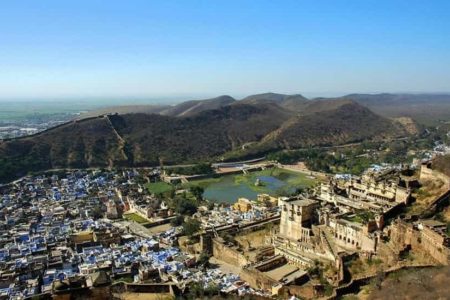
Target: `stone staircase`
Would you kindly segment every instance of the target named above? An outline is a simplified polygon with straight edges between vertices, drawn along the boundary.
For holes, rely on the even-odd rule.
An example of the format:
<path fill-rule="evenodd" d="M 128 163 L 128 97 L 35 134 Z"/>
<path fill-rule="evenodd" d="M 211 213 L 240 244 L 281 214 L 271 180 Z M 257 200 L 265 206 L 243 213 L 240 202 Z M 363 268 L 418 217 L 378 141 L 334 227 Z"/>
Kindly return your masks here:
<path fill-rule="evenodd" d="M 326 234 L 322 229 L 320 232 L 320 236 L 322 241 L 324 245 L 326 250 L 330 253 L 331 253 L 334 258 L 336 258 L 336 254 Z"/>

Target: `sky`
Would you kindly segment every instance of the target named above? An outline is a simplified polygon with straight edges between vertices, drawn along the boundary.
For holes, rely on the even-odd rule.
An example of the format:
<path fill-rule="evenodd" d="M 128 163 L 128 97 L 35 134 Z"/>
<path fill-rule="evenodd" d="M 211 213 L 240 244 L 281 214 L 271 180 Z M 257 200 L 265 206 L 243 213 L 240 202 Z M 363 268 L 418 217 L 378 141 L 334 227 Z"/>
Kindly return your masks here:
<path fill-rule="evenodd" d="M 115 1 L 79 0 L 73 1 L 16 0 L 2 2 L 0 9 L 0 99 L 131 97 L 142 98 L 201 97 L 228 94 L 238 98 L 250 94 L 266 92 L 299 93 L 309 96 L 332 96 L 350 93 L 405 92 L 450 92 L 450 1 L 379 0 L 289 1 L 240 0 L 174 1 Z"/>

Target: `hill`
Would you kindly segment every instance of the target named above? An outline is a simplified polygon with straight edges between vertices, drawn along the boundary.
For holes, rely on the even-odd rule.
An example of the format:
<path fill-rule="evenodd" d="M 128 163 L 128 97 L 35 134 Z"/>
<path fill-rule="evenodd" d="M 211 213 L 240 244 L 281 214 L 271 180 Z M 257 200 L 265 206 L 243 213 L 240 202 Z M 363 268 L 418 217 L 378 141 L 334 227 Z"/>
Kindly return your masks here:
<path fill-rule="evenodd" d="M 342 97 L 332 98 L 322 98 L 308 99 L 299 94 L 292 95 L 273 93 L 262 93 L 248 96 L 240 100 L 236 100 L 229 96 L 221 96 L 214 98 L 203 100 L 192 100 L 173 105 L 139 105 L 117 106 L 92 111 L 80 116 L 79 119 L 107 114 L 121 114 L 136 113 L 159 114 L 177 117 L 185 117 L 192 116 L 201 112 L 219 108 L 230 105 L 247 104 L 251 105 L 268 104 L 268 103 L 275 104 L 291 113 L 305 115 L 316 112 L 333 109 L 345 102 L 354 101 L 368 108 L 377 114 L 387 118 L 394 118 L 402 122 L 408 118 L 425 125 L 436 125 L 450 120 L 450 94 L 444 94 L 350 94 Z"/>
<path fill-rule="evenodd" d="M 239 158 L 257 156 L 272 150 L 297 148 L 313 146 L 334 145 L 370 139 L 389 138 L 406 134 L 405 129 L 390 120 L 377 115 L 354 101 L 321 100 L 306 106 L 304 112 L 299 114 L 283 107 L 272 101 L 252 104 L 225 98 L 206 103 L 218 108 L 210 109 L 198 104 L 185 106 L 185 110 L 177 110 L 176 116 L 157 114 L 117 114 L 75 121 L 30 137 L 0 142 L 0 180 L 4 181 L 24 175 L 30 171 L 60 168 L 103 167 L 116 166 L 155 166 L 162 160 L 167 164 L 219 160 L 223 157 Z M 233 105 L 221 105 L 230 101 Z M 198 109 L 197 113 L 190 113 Z"/>
<path fill-rule="evenodd" d="M 336 102 L 328 102 L 320 104 L 328 109 L 317 110 L 319 107 L 309 107 L 309 109 L 317 109 L 316 111 L 311 110 L 307 115 L 294 117 L 288 122 L 284 123 L 273 138 L 276 143 L 286 149 L 322 145 L 327 146 L 352 142 L 356 142 L 371 138 L 388 138 L 393 137 L 391 132 L 395 135 L 402 131 L 389 120 L 378 116 L 368 109 L 354 102 L 340 102 L 338 106 Z"/>
<path fill-rule="evenodd" d="M 75 121 L 33 136 L 7 141 L 0 142 L 0 181 L 4 181 L 26 175 L 29 171 L 39 171 L 48 169 L 63 168 L 82 168 L 94 166 L 104 167 L 116 165 L 127 165 L 127 158 L 123 150 L 124 145 L 120 138 L 116 135 L 107 118 L 91 118 L 80 121 Z"/>
<path fill-rule="evenodd" d="M 223 95 L 215 98 L 203 100 L 192 100 L 181 103 L 171 107 L 166 108 L 166 109 L 158 112 L 163 115 L 184 117 L 191 116 L 204 111 L 208 110 L 217 109 L 226 106 L 235 102 L 235 99 L 227 95 Z"/>
<path fill-rule="evenodd" d="M 355 101 L 367 107 L 376 113 L 389 118 L 396 117 L 409 117 L 422 124 L 427 125 L 436 125 L 442 121 L 446 121 L 450 120 L 450 94 L 392 94 L 385 93 L 381 94 L 352 94 L 333 99 L 346 99 Z"/>
<path fill-rule="evenodd" d="M 82 119 L 104 115 L 111 114 L 123 114 L 138 113 L 155 114 L 159 113 L 171 107 L 168 105 L 123 105 L 121 106 L 114 106 L 102 108 L 94 110 L 82 114 L 76 119 Z"/>
<path fill-rule="evenodd" d="M 181 118 L 157 115 L 150 116 L 143 114 L 112 116 L 111 120 L 119 133 L 131 146 L 134 157 L 134 163 L 138 165 L 157 164 L 161 158 L 168 163 L 175 163 L 196 161 L 202 159 L 209 160 L 249 142 L 257 142 L 270 132 L 281 126 L 284 120 L 289 117 L 289 113 L 274 105 L 269 104 L 256 106 L 243 104 L 227 106 L 214 110 L 205 111 L 194 116 Z"/>
<path fill-rule="evenodd" d="M 229 96 L 225 95 L 209 99 L 201 100 L 191 100 L 172 105 L 132 105 L 114 106 L 102 108 L 90 111 L 80 115 L 78 119 L 82 119 L 87 118 L 110 114 L 131 114 L 135 113 L 156 114 L 171 116 L 191 116 L 206 110 L 216 109 L 233 103 L 237 100 Z"/>
<path fill-rule="evenodd" d="M 301 95 L 297 94 L 293 95 L 289 95 L 273 93 L 265 93 L 261 94 L 252 95 L 248 96 L 239 101 L 240 103 L 251 104 L 271 103 L 275 103 L 280 106 L 288 110 L 296 112 L 300 111 L 308 104 L 309 100 Z"/>
<path fill-rule="evenodd" d="M 362 106 L 355 102 L 349 101 L 330 101 L 324 100 L 317 106 L 308 107 L 303 114 L 297 114 L 293 115 L 288 119 L 277 129 L 268 134 L 258 144 L 252 144 L 245 149 L 236 151 L 231 157 L 248 157 L 255 156 L 259 153 L 266 153 L 274 150 L 307 148 L 311 147 L 340 145 L 368 140 L 376 141 L 395 138 L 401 136 L 405 136 L 410 134 L 408 130 L 403 125 L 391 120 L 375 114 L 367 108 Z M 318 109 L 323 106 L 323 110 Z"/>
<path fill-rule="evenodd" d="M 434 168 L 440 172 L 450 177 L 450 155 L 446 155 L 442 156 L 437 156 L 433 161 L 433 168 Z"/>

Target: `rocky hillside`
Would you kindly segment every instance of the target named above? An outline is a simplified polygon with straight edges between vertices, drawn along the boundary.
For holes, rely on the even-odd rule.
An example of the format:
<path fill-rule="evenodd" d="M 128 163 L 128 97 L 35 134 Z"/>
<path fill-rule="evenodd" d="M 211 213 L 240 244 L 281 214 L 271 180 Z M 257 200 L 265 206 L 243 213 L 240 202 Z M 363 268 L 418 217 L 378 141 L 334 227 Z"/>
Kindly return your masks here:
<path fill-rule="evenodd" d="M 232 104 L 237 100 L 229 96 L 225 95 L 221 96 L 215 98 L 203 100 L 194 100 L 183 102 L 174 106 L 172 106 L 158 113 L 163 115 L 183 117 L 192 116 L 198 113 L 208 110 L 216 109 Z"/>
<path fill-rule="evenodd" d="M 24 175 L 28 172 L 48 169 L 65 168 L 122 166 L 145 166 L 158 165 L 161 159 L 168 164 L 217 160 L 225 156 L 237 158 L 261 155 L 272 150 L 343 144 L 368 139 L 380 139 L 406 135 L 407 131 L 399 124 L 375 114 L 367 108 L 353 101 L 311 101 L 288 97 L 272 100 L 235 101 L 230 97 L 221 97 L 205 102 L 184 103 L 184 109 L 158 114 L 117 114 L 101 117 L 96 117 L 70 123 L 33 136 L 0 142 L 0 180 L 4 181 Z M 285 104 L 292 100 L 298 104 L 302 102 L 302 108 L 294 111 L 287 108 Z"/>
<path fill-rule="evenodd" d="M 355 142 L 370 138 L 385 138 L 392 137 L 391 132 L 399 134 L 402 131 L 395 127 L 392 122 L 375 114 L 368 109 L 354 102 L 346 102 L 333 108 L 327 107 L 320 111 L 315 111 L 308 114 L 293 117 L 290 121 L 283 124 L 274 136 L 269 136 L 269 139 L 273 139 L 280 147 L 289 149 L 320 145 L 328 145 L 343 144 L 351 142 Z"/>
<path fill-rule="evenodd" d="M 440 172 L 450 177 L 450 155 L 446 155 L 442 156 L 437 156 L 433 161 L 433 168 L 434 168 Z"/>
<path fill-rule="evenodd" d="M 93 166 L 100 166 L 123 165 L 127 164 L 127 158 L 123 151 L 124 144 L 115 133 L 107 118 L 96 118 L 98 117 L 70 123 L 33 136 L 7 141 L 0 142 L 0 181 L 8 180 L 25 175 L 31 171 L 37 171 L 54 168 L 81 168 Z"/>
<path fill-rule="evenodd" d="M 289 95 L 273 93 L 264 93 L 262 94 L 258 94 L 249 96 L 241 100 L 240 99 L 240 103 L 253 104 L 270 103 L 274 103 L 285 109 L 290 111 L 297 112 L 303 110 L 304 108 L 310 101 L 306 98 L 301 95 L 297 94 L 293 95 Z"/>

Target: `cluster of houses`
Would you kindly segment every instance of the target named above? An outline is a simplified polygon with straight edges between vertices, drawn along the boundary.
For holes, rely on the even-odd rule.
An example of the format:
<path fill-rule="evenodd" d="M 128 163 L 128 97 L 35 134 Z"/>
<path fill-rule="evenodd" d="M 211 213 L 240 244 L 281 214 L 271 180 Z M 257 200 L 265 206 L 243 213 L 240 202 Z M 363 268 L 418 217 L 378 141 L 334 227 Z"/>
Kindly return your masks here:
<path fill-rule="evenodd" d="M 35 121 L 24 121 L 18 120 L 10 122 L 0 121 L 0 139 L 7 139 L 21 137 L 35 134 L 46 130 L 62 124 L 66 122 L 74 116 L 72 114 L 60 115 L 57 120 L 41 120 L 40 121 L 38 117 Z"/>
<path fill-rule="evenodd" d="M 444 223 L 422 219 L 411 224 L 399 219 L 386 228 L 385 220 L 397 215 L 400 209 L 411 202 L 411 189 L 418 185 L 417 179 L 410 177 L 400 168 L 374 165 L 361 176 L 339 175 L 322 182 L 315 189 L 294 197 L 275 197 L 261 193 L 256 200 L 241 198 L 231 206 L 201 206 L 192 216 L 201 222 L 200 248 L 220 259 L 226 257 L 242 269 L 239 274 L 226 274 L 216 268 L 199 267 L 196 256 L 182 252 L 177 243 L 181 228 L 174 228 L 152 235 L 144 226 L 133 221 L 124 221 L 122 216 L 131 212 L 157 224 L 168 223 L 174 214 L 165 202 L 150 194 L 143 185 L 142 180 L 161 175 L 158 170 L 148 172 L 144 178 L 137 170 L 115 171 L 77 171 L 55 175 L 29 176 L 0 187 L 0 299 L 24 299 L 43 294 L 60 294 L 87 291 L 125 280 L 137 285 L 166 288 L 168 284 L 182 292 L 189 288 L 191 283 L 201 284 L 204 289 L 214 286 L 224 293 L 269 295 L 278 293 L 281 288 L 292 283 L 297 284 L 308 276 L 306 271 L 319 263 L 331 266 L 325 280 L 337 287 L 344 278 L 344 257 L 355 253 L 368 258 L 378 254 L 380 245 L 387 235 L 400 250 L 409 245 L 422 248 L 438 261 L 447 263 L 450 242 Z M 279 222 L 279 226 L 269 227 L 271 232 L 261 249 L 253 249 L 249 242 L 243 251 L 228 247 L 218 234 L 229 229 L 239 232 L 245 230 L 251 232 L 255 227 Z M 424 167 L 420 176 L 432 176 L 432 171 Z M 212 239 L 205 238 L 209 233 Z"/>
<path fill-rule="evenodd" d="M 280 216 L 280 210 L 278 205 L 278 198 L 270 196 L 266 194 L 259 194 L 256 200 L 250 200 L 246 198 L 240 198 L 233 205 L 227 206 L 219 206 L 215 205 L 213 209 L 209 209 L 205 206 L 199 207 L 198 212 L 192 216 L 200 221 L 204 230 L 207 230 L 215 228 L 222 228 L 226 226 L 238 225 L 242 226 L 256 222 L 269 219 Z"/>
<path fill-rule="evenodd" d="M 37 294 L 69 291 L 75 289 L 86 289 L 98 284 L 98 278 L 86 275 L 103 270 L 107 264 L 97 264 L 96 268 L 92 268 L 92 256 L 85 255 L 90 249 L 120 245 L 127 241 L 126 231 L 117 227 L 108 219 L 99 219 L 104 215 L 105 203 L 117 197 L 114 189 L 118 184 L 117 175 L 112 173 L 82 172 L 65 173 L 61 179 L 58 175 L 47 176 L 25 177 L 0 188 L 0 285 L 2 297 L 17 299 L 30 297 Z"/>
<path fill-rule="evenodd" d="M 124 221 L 121 217 L 123 213 L 129 211 L 138 212 L 148 218 L 168 218 L 171 214 L 166 204 L 147 194 L 135 178 L 140 174 L 132 170 L 122 172 L 104 171 L 79 171 L 56 175 L 29 176 L 0 187 L 0 299 L 26 299 L 37 295 L 78 293 L 109 285 L 124 278 L 137 284 L 173 284 L 181 291 L 192 282 L 199 282 L 205 286 L 214 285 L 225 292 L 244 293 L 255 292 L 236 275 L 223 273 L 216 269 L 196 268 L 196 257 L 181 252 L 175 245 L 180 230 L 173 228 L 155 235 L 143 234 L 134 230 L 135 223 Z"/>

